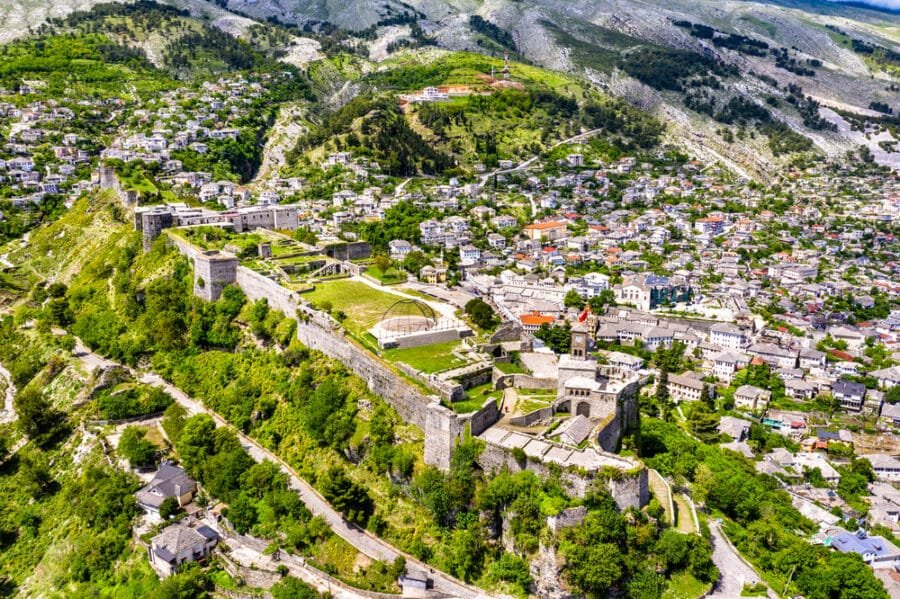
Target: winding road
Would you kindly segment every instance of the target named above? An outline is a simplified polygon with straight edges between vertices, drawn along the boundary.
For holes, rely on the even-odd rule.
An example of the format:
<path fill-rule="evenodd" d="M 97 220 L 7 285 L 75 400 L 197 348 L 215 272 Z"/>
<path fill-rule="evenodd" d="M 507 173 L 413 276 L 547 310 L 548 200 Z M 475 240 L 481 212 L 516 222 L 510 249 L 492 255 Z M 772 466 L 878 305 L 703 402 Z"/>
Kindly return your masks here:
<path fill-rule="evenodd" d="M 0 423 L 12 422 L 15 420 L 14 399 L 16 392 L 16 388 L 12 381 L 9 371 L 0 363 L 0 378 L 5 382 L 4 395 L 4 399 L 0 413 Z"/>
<path fill-rule="evenodd" d="M 441 594 L 468 599 L 486 599 L 492 596 L 447 574 L 434 570 L 430 566 L 403 552 L 365 530 L 348 523 L 313 487 L 298 475 L 296 471 L 279 457 L 231 425 L 220 416 L 153 372 L 140 373 L 129 367 L 97 355 L 76 338 L 74 354 L 87 370 L 116 366 L 128 369 L 142 382 L 165 390 L 191 414 L 208 414 L 214 421 L 216 426 L 230 429 L 240 440 L 247 453 L 257 462 L 268 460 L 278 465 L 288 478 L 290 488 L 296 492 L 314 515 L 322 517 L 328 524 L 333 532 L 356 548 L 360 552 L 374 559 L 392 562 L 398 557 L 403 557 L 408 565 L 430 574 L 434 584 L 434 590 Z"/>
<path fill-rule="evenodd" d="M 713 560 L 720 573 L 720 577 L 715 589 L 705 597 L 717 599 L 732 599 L 740 597 L 744 584 L 754 584 L 760 582 L 761 578 L 756 571 L 740 554 L 727 538 L 718 521 L 710 519 L 709 528 L 711 533 L 713 550 Z M 767 589 L 767 596 L 772 599 L 777 599 L 777 595 L 770 589 Z"/>
<path fill-rule="evenodd" d="M 486 173 L 481 176 L 479 183 L 483 187 L 491 177 L 498 175 L 516 172 L 527 169 L 532 164 L 540 158 L 541 154 L 537 154 L 512 168 L 495 170 L 489 173 Z M 549 152 L 565 144 L 579 142 L 584 140 L 602 131 L 602 128 L 597 128 L 581 133 L 562 140 L 547 148 L 543 153 Z"/>

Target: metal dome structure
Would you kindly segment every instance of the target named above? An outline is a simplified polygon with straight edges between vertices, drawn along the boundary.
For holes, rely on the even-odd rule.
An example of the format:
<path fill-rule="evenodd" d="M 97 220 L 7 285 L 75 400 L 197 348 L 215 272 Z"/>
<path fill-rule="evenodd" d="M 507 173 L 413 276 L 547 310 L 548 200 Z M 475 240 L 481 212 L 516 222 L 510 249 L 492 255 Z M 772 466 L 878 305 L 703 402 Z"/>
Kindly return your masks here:
<path fill-rule="evenodd" d="M 381 330 L 392 335 L 401 336 L 432 330 L 438 322 L 438 317 L 434 310 L 427 304 L 415 299 L 400 299 L 389 307 L 382 315 L 379 324 Z"/>

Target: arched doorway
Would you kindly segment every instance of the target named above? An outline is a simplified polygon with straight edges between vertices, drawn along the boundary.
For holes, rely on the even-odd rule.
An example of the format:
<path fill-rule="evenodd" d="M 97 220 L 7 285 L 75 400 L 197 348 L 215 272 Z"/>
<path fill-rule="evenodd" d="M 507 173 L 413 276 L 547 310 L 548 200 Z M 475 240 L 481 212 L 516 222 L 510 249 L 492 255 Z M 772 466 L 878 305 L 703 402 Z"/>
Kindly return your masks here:
<path fill-rule="evenodd" d="M 591 410 L 589 402 L 582 402 L 577 405 L 576 414 L 584 416 L 589 418 Z"/>

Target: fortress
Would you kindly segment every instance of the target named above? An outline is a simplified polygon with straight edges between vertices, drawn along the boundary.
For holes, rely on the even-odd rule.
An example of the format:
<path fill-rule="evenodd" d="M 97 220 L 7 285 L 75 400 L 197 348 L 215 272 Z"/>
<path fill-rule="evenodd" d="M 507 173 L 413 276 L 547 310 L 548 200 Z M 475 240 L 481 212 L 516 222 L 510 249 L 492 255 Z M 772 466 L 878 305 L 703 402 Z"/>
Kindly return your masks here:
<path fill-rule="evenodd" d="M 504 419 L 495 400 L 489 399 L 476 411 L 461 415 L 445 405 L 464 395 L 461 385 L 432 385 L 435 395 L 428 394 L 405 378 L 388 363 L 347 337 L 340 325 L 327 314 L 314 309 L 300 299 L 299 294 L 244 266 L 231 254 L 215 251 L 204 252 L 178 236 L 169 235 L 168 239 L 192 262 L 194 269 L 194 294 L 206 301 L 215 301 L 226 285 L 237 284 L 251 301 L 265 299 L 271 307 L 297 319 L 297 337 L 301 343 L 341 362 L 367 383 L 369 389 L 389 403 L 406 422 L 416 425 L 425 433 L 424 457 L 425 463 L 448 471 L 452 452 L 462 436 L 471 435 L 485 442 L 478 460 L 484 470 L 531 470 L 545 477 L 557 472 L 570 493 L 582 497 L 593 483 L 604 484 L 621 508 L 645 506 L 649 500 L 648 471 L 639 460 L 614 454 L 623 435 L 637 417 L 636 399 L 639 381 L 600 365 L 588 355 L 588 335 L 578 326 L 573 331 L 572 353 L 560 360 L 556 399 L 551 406 L 520 418 Z M 588 444 L 574 444 L 518 430 L 517 424 L 531 424 L 565 412 L 571 414 L 560 428 L 581 426 Z M 493 379 L 498 388 L 510 382 L 494 367 Z M 550 380 L 532 381 L 527 382 L 550 387 Z"/>

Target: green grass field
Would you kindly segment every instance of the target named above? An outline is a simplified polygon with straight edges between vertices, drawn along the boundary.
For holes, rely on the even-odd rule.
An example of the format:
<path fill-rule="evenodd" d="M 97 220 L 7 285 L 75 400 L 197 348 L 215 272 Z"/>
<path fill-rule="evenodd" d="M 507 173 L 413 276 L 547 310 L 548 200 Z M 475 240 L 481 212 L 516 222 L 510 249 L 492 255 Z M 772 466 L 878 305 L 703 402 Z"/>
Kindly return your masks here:
<path fill-rule="evenodd" d="M 467 363 L 452 354 L 453 349 L 459 345 L 458 339 L 448 342 L 440 343 L 414 348 L 385 350 L 382 356 L 386 359 L 393 362 L 403 362 L 425 373 L 434 373 L 462 366 Z"/>
<path fill-rule="evenodd" d="M 315 290 L 302 296 L 307 300 L 319 307 L 328 302 L 335 312 L 342 311 L 346 316 L 343 325 L 347 330 L 360 338 L 383 317 L 384 312 L 400 299 L 398 296 L 376 290 L 363 283 L 346 280 L 339 280 L 317 284 Z"/>
<path fill-rule="evenodd" d="M 709 590 L 710 584 L 701 582 L 686 571 L 673 575 L 666 590 L 663 594 L 663 599 L 695 599 L 704 595 Z"/>

